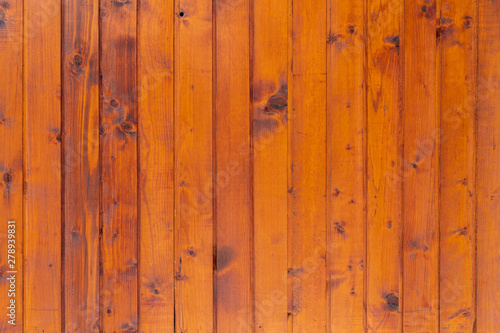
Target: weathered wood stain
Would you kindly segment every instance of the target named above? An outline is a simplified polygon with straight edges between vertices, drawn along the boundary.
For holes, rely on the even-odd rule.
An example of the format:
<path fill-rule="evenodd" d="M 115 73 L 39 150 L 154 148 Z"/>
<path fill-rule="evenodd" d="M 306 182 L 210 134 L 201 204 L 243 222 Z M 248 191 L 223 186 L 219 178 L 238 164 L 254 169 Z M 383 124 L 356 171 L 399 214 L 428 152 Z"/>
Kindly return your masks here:
<path fill-rule="evenodd" d="M 500 137 L 500 2 L 485 0 L 353 0 L 210 0 L 0 0 L 0 332 L 54 333 L 79 332 L 204 333 L 463 332 L 500 333 L 499 189 Z M 16 221 L 16 277 L 14 299 L 8 253 L 8 221 Z M 16 325 L 11 325 L 6 311 L 15 298 Z"/>

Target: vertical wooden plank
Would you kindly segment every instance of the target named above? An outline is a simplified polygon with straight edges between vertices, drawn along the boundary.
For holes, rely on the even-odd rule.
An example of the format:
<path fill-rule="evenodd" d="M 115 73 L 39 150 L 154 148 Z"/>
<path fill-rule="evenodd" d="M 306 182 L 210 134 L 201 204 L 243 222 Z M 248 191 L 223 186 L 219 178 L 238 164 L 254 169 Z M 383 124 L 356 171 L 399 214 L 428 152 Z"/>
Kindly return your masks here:
<path fill-rule="evenodd" d="M 359 0 L 348 2 L 331 0 L 329 11 L 330 19 L 328 42 L 328 117 L 329 167 L 328 176 L 330 180 L 328 192 L 331 212 L 329 218 L 329 240 L 332 245 L 332 254 L 329 265 L 331 302 L 331 332 L 348 332 L 365 330 L 364 287 L 366 240 L 366 131 L 365 32 L 365 1 Z"/>
<path fill-rule="evenodd" d="M 139 145 L 140 173 L 139 181 L 140 251 L 139 273 L 140 277 L 139 332 L 151 333 L 156 332 L 174 333 L 174 160 L 174 89 L 173 65 L 174 61 L 173 47 L 174 33 L 174 4 L 172 0 L 165 1 L 149 0 L 140 1 L 138 15 L 138 70 L 139 98 L 138 102 L 139 124 Z"/>
<path fill-rule="evenodd" d="M 25 151 L 25 189 L 26 193 L 24 238 L 25 242 L 25 279 L 24 283 L 25 307 L 25 322 L 24 331 L 29 332 L 60 332 L 62 328 L 61 278 L 61 161 L 61 3 L 57 0 L 44 2 L 25 0 L 25 76 L 25 124 L 24 129 Z"/>
<path fill-rule="evenodd" d="M 213 233 L 212 154 L 213 150 L 212 131 L 212 13 L 212 5 L 211 1 L 191 0 L 176 0 L 177 19 L 176 27 L 176 152 L 176 231 L 176 332 L 212 332 L 214 327 L 213 318 Z"/>
<path fill-rule="evenodd" d="M 327 295 L 327 274 L 326 267 L 327 259 L 326 246 L 327 240 L 326 157 L 326 121 L 327 117 L 326 54 L 325 38 L 327 33 L 326 16 L 326 1 L 293 0 L 293 7 L 293 92 L 291 115 L 291 168 L 292 186 L 289 192 L 291 204 L 291 222 L 292 244 L 291 249 L 292 265 L 291 269 L 293 289 L 292 300 L 293 332 L 327 332 L 326 322 L 328 314 Z"/>
<path fill-rule="evenodd" d="M 477 58 L 476 13 L 476 0 L 443 0 L 440 22 L 441 50 L 441 111 L 440 166 L 440 321 L 441 332 L 472 332 L 474 328 L 475 314 L 475 227 L 476 197 L 475 193 L 476 129 L 475 119 L 476 103 L 476 72 Z"/>
<path fill-rule="evenodd" d="M 500 91 L 500 70 L 498 63 L 500 52 L 500 2 L 479 0 L 479 9 L 478 80 L 477 151 L 477 333 L 483 333 L 500 331 L 500 263 L 500 249 L 498 245 L 500 240 L 500 229 L 497 224 L 500 219 L 500 175 L 497 167 L 500 163 L 500 150 L 497 149 L 497 145 L 500 140 L 500 102 L 498 98 Z"/>
<path fill-rule="evenodd" d="M 216 223 L 216 270 L 215 274 L 216 326 L 218 332 L 254 332 L 252 249 L 253 238 L 251 185 L 252 187 L 250 137 L 251 133 L 250 114 L 250 52 L 249 47 L 250 9 L 248 0 L 229 1 L 225 0 L 216 0 L 215 5 L 216 42 L 215 49 L 216 58 L 215 67 L 215 141 L 216 161 L 214 182 Z"/>
<path fill-rule="evenodd" d="M 62 43 L 63 97 L 63 185 L 64 247 L 63 251 L 64 271 L 63 290 L 65 318 L 63 330 L 67 332 L 99 332 L 99 240 L 99 88 L 99 58 L 98 29 L 99 9 L 98 1 L 67 1 L 63 2 L 63 39 Z"/>
<path fill-rule="evenodd" d="M 137 128 L 136 67 L 136 18 L 137 2 L 130 0 L 101 0 L 101 75 L 102 93 L 100 158 L 101 156 L 101 208 L 102 212 L 101 263 L 101 329 L 105 332 L 127 330 L 136 331 L 138 324 L 137 312 L 138 308 L 137 285 L 138 250 L 137 229 Z"/>
<path fill-rule="evenodd" d="M 293 261 L 294 235 L 293 231 L 294 221 L 292 215 L 294 206 L 290 196 L 290 190 L 293 190 L 293 181 L 292 154 L 294 146 L 292 124 L 293 126 L 293 90 L 294 86 L 293 81 L 293 56 L 294 52 L 293 43 L 294 37 L 293 0 L 288 0 L 288 8 L 287 12 L 288 20 L 287 28 L 288 64 L 287 74 L 288 78 L 288 86 L 287 93 L 288 97 L 287 116 L 287 185 L 289 194 L 287 200 L 287 278 L 287 313 L 288 317 L 287 324 L 287 333 L 293 333 L 293 279 Z"/>
<path fill-rule="evenodd" d="M 400 41 L 403 37 L 400 30 L 403 10 L 402 2 L 398 0 L 374 1 L 368 1 L 367 22 L 368 39 L 367 48 L 367 141 L 367 162 L 368 196 L 367 209 L 368 213 L 367 234 L 367 328 L 369 332 L 396 332 L 402 330 L 402 318 L 400 306 L 400 298 L 402 294 L 401 282 L 403 270 L 402 265 L 402 179 L 400 178 L 402 169 L 402 120 L 401 113 L 402 73 L 400 51 Z"/>
<path fill-rule="evenodd" d="M 436 40 L 440 7 L 439 0 L 435 0 L 425 3 L 405 1 L 404 18 L 404 41 L 402 46 L 404 54 L 404 103 L 405 107 L 404 118 L 404 203 L 404 276 L 403 287 L 404 293 L 403 316 L 404 320 L 403 327 L 404 331 L 438 332 L 439 328 L 439 236 L 438 209 L 439 187 L 439 93 L 440 89 L 438 64 L 439 54 Z"/>
<path fill-rule="evenodd" d="M 0 307 L 4 312 L 0 320 L 0 331 L 6 333 L 23 332 L 23 326 L 23 202 L 23 40 L 23 2 L 18 0 L 10 0 L 0 3 L 0 71 L 2 75 L 0 79 L 0 141 L 4 144 L 0 144 L 0 191 L 0 249 L 1 253 L 0 258 Z M 10 225 L 8 221 L 16 222 Z"/>
<path fill-rule="evenodd" d="M 254 196 L 255 290 L 256 332 L 287 332 L 287 327 L 287 222 L 287 178 L 288 162 L 287 158 L 288 134 L 288 0 L 279 0 L 273 1 L 255 0 L 253 4 L 253 85 L 252 90 L 253 112 Z"/>

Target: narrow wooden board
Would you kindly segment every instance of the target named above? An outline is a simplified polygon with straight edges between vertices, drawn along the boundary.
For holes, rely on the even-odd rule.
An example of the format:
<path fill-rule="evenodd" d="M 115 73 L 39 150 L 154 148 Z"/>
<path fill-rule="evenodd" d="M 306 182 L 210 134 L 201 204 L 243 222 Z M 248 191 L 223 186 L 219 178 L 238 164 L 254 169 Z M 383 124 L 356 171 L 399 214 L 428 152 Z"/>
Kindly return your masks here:
<path fill-rule="evenodd" d="M 440 22 L 441 64 L 441 111 L 440 166 L 440 321 L 440 329 L 444 332 L 473 332 L 475 318 L 475 292 L 476 190 L 476 109 L 477 21 L 476 0 L 443 0 Z"/>
<path fill-rule="evenodd" d="M 278 0 L 274 1 L 256 0 L 253 4 L 253 18 L 254 32 L 253 36 L 252 85 L 253 114 L 254 196 L 255 289 L 256 332 L 287 332 L 287 326 L 287 205 L 288 133 L 288 0 Z"/>
<path fill-rule="evenodd" d="M 439 105 L 439 52 L 437 36 L 440 7 L 439 0 L 434 0 L 427 3 L 419 3 L 405 0 L 404 9 L 404 42 L 402 46 L 404 57 L 404 159 L 403 163 L 404 233 L 403 331 L 439 332 L 439 175 Z"/>
<path fill-rule="evenodd" d="M 366 262 L 366 181 L 365 177 L 366 167 L 366 120 L 365 25 L 365 2 L 360 0 L 348 2 L 331 0 L 329 11 L 329 33 L 327 37 L 328 52 L 328 175 L 329 179 L 328 198 L 330 207 L 328 232 L 331 251 L 329 266 L 331 308 L 330 306 L 331 332 L 344 332 L 361 331 L 366 329 L 364 304 L 365 294 L 364 281 Z"/>
<path fill-rule="evenodd" d="M 99 118 L 99 32 L 98 28 L 99 12 L 98 1 L 73 1 L 65 0 L 63 4 L 63 28 L 62 51 L 63 96 L 62 103 L 63 132 L 62 136 L 63 150 L 63 206 L 64 228 L 63 232 L 64 244 L 63 254 L 64 272 L 63 278 L 64 316 L 63 328 L 64 332 L 99 332 Z"/>
<path fill-rule="evenodd" d="M 100 147 L 101 169 L 101 209 L 102 213 L 100 285 L 101 301 L 101 316 L 100 329 L 104 332 L 110 332 L 127 330 L 134 331 L 138 329 L 138 222 L 137 183 L 138 179 L 137 142 L 137 91 L 136 86 L 137 0 L 106 0 L 101 2 L 100 14 L 101 18 L 101 121 L 100 128 L 101 136 Z"/>
<path fill-rule="evenodd" d="M 0 79 L 0 141 L 3 143 L 0 148 L 0 251 L 0 307 L 4 312 L 0 318 L 0 331 L 7 333 L 23 332 L 23 2 L 19 0 L 3 1 L 0 7 L 0 71 L 2 75 Z M 6 273 L 10 271 L 18 272 L 13 274 Z M 10 288 L 12 283 L 16 288 Z M 14 306 L 10 305 L 13 299 Z M 9 225 L 9 221 L 15 222 Z"/>
<path fill-rule="evenodd" d="M 24 5 L 24 104 L 25 109 L 24 142 L 25 204 L 24 209 L 25 217 L 24 240 L 25 269 L 24 290 L 25 303 L 24 332 L 61 332 L 62 312 L 62 284 L 61 247 L 62 239 L 61 214 L 62 208 L 61 135 L 61 2 L 54 0 L 43 2 L 32 0 L 25 0 Z"/>
<path fill-rule="evenodd" d="M 176 332 L 212 332 L 214 327 L 213 270 L 213 198 L 212 194 L 213 154 L 212 120 L 213 116 L 212 87 L 212 5 L 211 1 L 191 0 L 177 0 L 175 7 L 177 20 L 176 25 L 176 136 L 176 216 Z"/>
<path fill-rule="evenodd" d="M 252 203 L 252 169 L 250 97 L 250 48 L 249 44 L 250 26 L 250 9 L 248 0 L 239 0 L 235 1 L 217 0 L 215 4 L 215 36 L 216 40 L 215 51 L 215 123 L 215 169 L 214 182 L 216 227 L 216 262 L 215 269 L 216 331 L 221 332 L 251 332 L 254 328 L 253 264 L 252 259 L 253 246 Z"/>
<path fill-rule="evenodd" d="M 326 158 L 327 146 L 327 96 L 327 80 L 326 46 L 325 42 L 327 31 L 326 2 L 295 0 L 293 4 L 293 51 L 292 79 L 293 89 L 292 106 L 289 110 L 291 121 L 290 126 L 292 138 L 289 160 L 291 164 L 291 186 L 289 190 L 291 229 L 291 266 L 288 271 L 292 276 L 292 306 L 291 311 L 293 332 L 327 332 L 327 321 L 329 306 L 327 300 L 327 190 L 327 162 Z"/>
<path fill-rule="evenodd" d="M 401 308 L 403 267 L 402 266 L 402 208 L 402 153 L 403 149 L 402 122 L 402 62 L 400 42 L 404 37 L 401 28 L 403 12 L 403 4 L 400 0 L 370 1 L 368 2 L 367 23 L 368 34 L 367 53 L 367 82 L 368 86 L 367 99 L 367 187 L 368 195 L 367 208 L 368 212 L 367 235 L 367 274 L 366 278 L 367 298 L 367 331 L 372 332 L 396 332 L 402 330 L 402 315 Z"/>
<path fill-rule="evenodd" d="M 498 65 L 498 61 L 500 54 L 500 3 L 490 1 L 480 0 L 478 14 L 479 33 L 478 56 L 478 79 L 477 150 L 477 314 L 476 329 L 478 333 L 496 332 L 500 331 L 500 249 L 498 245 L 500 240 L 500 230 L 499 226 L 500 214 L 500 174 L 496 168 L 500 163 L 500 151 L 497 147 L 500 137 L 500 102 L 498 98 L 500 91 L 500 69 Z"/>
<path fill-rule="evenodd" d="M 140 1 L 138 11 L 138 24 L 137 49 L 138 69 L 139 159 L 140 167 L 138 196 L 140 224 L 138 237 L 140 250 L 139 271 L 140 294 L 139 305 L 139 332 L 161 332 L 170 333 L 174 332 L 174 124 L 174 78 L 173 74 L 174 58 L 174 5 L 173 0 L 164 1 L 151 0 Z"/>

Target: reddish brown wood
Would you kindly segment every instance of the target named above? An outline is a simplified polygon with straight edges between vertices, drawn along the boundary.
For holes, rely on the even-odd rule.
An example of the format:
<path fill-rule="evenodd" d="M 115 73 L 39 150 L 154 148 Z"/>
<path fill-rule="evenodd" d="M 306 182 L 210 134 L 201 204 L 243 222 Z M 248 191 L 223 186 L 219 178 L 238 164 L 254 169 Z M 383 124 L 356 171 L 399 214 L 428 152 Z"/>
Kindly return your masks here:
<path fill-rule="evenodd" d="M 64 313 L 63 330 L 69 332 L 99 332 L 99 150 L 99 54 L 98 1 L 64 1 L 63 6 L 63 16 L 62 63 L 63 91 L 62 108 L 63 130 L 62 138 L 63 146 L 63 180 L 64 215 L 63 251 L 64 275 L 63 295 Z"/>
<path fill-rule="evenodd" d="M 149 1 L 139 1 L 137 36 L 137 69 L 138 115 L 139 175 L 138 204 L 139 226 L 138 236 L 139 240 L 139 332 L 174 332 L 174 177 L 174 21 L 173 1 Z"/>
<path fill-rule="evenodd" d="M 0 93 L 0 158 L 0 248 L 2 252 L 0 256 L 0 307 L 4 312 L 0 317 L 0 332 L 15 333 L 23 331 L 23 231 L 24 224 L 23 213 L 23 90 L 23 2 L 16 0 L 9 0 L 0 4 L 0 14 L 4 24 L 0 31 Z M 6 273 L 14 270 L 15 274 Z M 15 222 L 9 224 L 9 220 Z M 15 302 L 11 306 L 11 300 Z M 12 283 L 15 288 L 11 288 Z"/>
<path fill-rule="evenodd" d="M 100 328 L 105 332 L 125 330 L 134 331 L 138 329 L 138 200 L 137 105 L 137 12 L 137 0 L 106 0 L 100 2 L 101 54 L 101 96 L 100 135 L 101 211 L 100 268 L 100 289 L 101 305 Z"/>
<path fill-rule="evenodd" d="M 497 61 L 500 50 L 499 3 L 487 0 L 425 0 L 418 2 L 395 0 L 312 1 L 306 0 L 73 0 L 0 0 L 0 328 L 1 332 L 165 332 L 169 333 L 344 332 L 499 332 L 498 195 L 498 95 L 500 76 Z M 6 313 L 9 301 L 8 220 L 16 220 L 17 260 L 17 326 L 8 325 Z"/>

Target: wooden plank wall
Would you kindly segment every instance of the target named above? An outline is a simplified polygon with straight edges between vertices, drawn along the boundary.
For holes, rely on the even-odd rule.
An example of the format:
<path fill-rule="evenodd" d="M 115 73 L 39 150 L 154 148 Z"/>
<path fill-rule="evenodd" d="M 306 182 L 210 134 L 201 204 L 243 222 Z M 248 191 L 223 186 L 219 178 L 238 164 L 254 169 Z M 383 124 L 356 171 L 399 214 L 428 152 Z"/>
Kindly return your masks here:
<path fill-rule="evenodd" d="M 36 333 L 84 332 L 199 333 L 455 332 L 500 333 L 500 173 L 500 105 L 500 2 L 488 0 L 270 0 L 3 0 L 0 9 L 0 331 Z"/>

